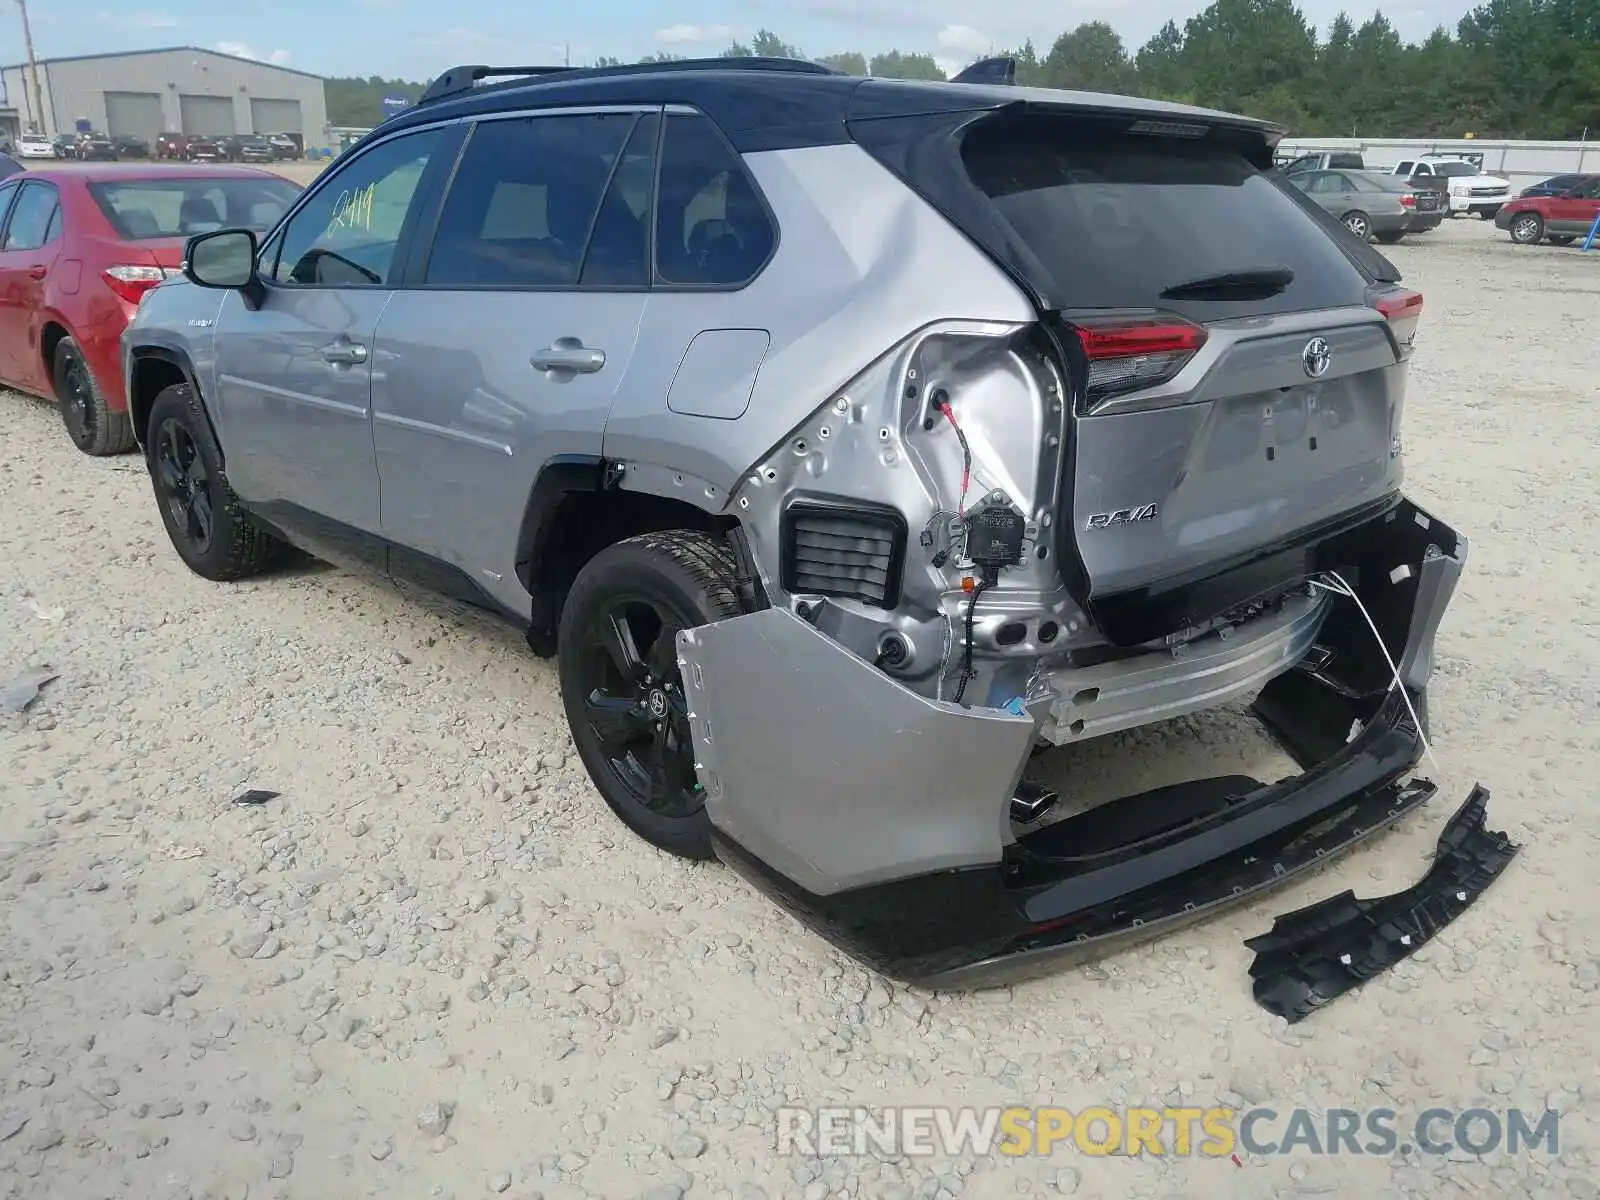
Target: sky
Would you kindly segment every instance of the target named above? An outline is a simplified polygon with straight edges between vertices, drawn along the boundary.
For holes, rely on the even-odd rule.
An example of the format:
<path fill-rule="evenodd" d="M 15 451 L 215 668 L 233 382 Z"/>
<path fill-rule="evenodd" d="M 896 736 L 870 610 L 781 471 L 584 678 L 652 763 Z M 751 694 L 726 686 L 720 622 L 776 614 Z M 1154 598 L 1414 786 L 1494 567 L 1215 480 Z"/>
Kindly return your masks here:
<path fill-rule="evenodd" d="M 1181 23 L 1204 7 L 1206 0 L 1007 0 L 727 0 L 675 0 L 669 5 L 633 0 L 593 0 L 586 4 L 534 4 L 526 0 L 475 0 L 459 6 L 409 0 L 124 0 L 125 8 L 99 0 L 28 0 L 35 52 L 41 58 L 188 44 L 278 63 L 322 75 L 352 75 L 421 80 L 457 63 L 478 62 L 517 65 L 589 61 L 604 54 L 631 60 L 658 49 L 686 55 L 712 54 L 766 26 L 810 57 L 854 49 L 870 54 L 889 49 L 933 54 L 947 70 L 1030 37 L 1042 52 L 1062 32 L 1084 21 L 1105 20 L 1117 29 L 1132 52 L 1171 17 Z M 1407 40 L 1422 40 L 1440 23 L 1453 30 L 1472 0 L 1397 0 L 1383 10 Z M 0 4 L 0 62 L 17 63 L 25 58 L 19 9 Z M 1299 0 L 1307 19 L 1323 30 L 1345 4 L 1338 0 Z M 1347 0 L 1357 23 L 1377 7 L 1376 0 Z"/>

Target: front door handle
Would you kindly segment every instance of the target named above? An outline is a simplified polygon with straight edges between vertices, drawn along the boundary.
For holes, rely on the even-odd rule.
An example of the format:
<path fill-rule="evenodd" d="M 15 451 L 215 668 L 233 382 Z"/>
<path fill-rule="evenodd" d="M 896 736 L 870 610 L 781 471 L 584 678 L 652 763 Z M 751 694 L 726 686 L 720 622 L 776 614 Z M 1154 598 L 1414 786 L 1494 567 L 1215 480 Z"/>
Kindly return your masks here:
<path fill-rule="evenodd" d="M 341 340 L 324 347 L 321 353 L 326 362 L 335 364 L 352 365 L 366 362 L 368 352 L 364 345 L 346 340 Z"/>
<path fill-rule="evenodd" d="M 540 370 L 552 373 L 585 374 L 597 372 L 605 366 L 606 356 L 602 349 L 585 347 L 579 339 L 565 337 L 556 340 L 554 344 L 539 351 L 530 358 L 530 365 Z"/>

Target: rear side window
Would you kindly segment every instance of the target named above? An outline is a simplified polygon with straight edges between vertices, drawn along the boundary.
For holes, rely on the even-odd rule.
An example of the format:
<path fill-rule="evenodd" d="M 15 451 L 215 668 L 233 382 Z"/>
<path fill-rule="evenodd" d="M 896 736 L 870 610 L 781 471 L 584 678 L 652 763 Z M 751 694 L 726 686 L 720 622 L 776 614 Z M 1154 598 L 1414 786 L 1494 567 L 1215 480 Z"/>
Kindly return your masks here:
<path fill-rule="evenodd" d="M 979 126 L 965 140 L 960 151 L 967 174 L 1048 278 L 1044 290 L 1065 309 L 1167 309 L 1201 320 L 1362 304 L 1367 281 L 1325 229 L 1273 179 L 1232 148 L 1187 140 L 1096 133 L 1080 137 L 1067 121 L 1025 119 L 993 130 Z M 1294 278 L 1274 295 L 1211 292 L 1204 298 L 1172 298 L 1164 294 L 1177 286 L 1265 268 L 1289 267 Z"/>
<path fill-rule="evenodd" d="M 272 227 L 293 203 L 301 190 L 288 180 L 260 179 L 210 180 L 201 178 L 88 183 L 90 195 L 119 237 L 130 240 L 185 237 L 222 228 L 249 228 L 260 234 Z"/>
<path fill-rule="evenodd" d="M 578 284 L 592 232 L 633 259 L 630 282 L 644 283 L 643 236 L 647 203 L 635 197 L 636 206 L 608 204 L 603 228 L 596 228 L 603 197 L 610 198 L 614 172 L 641 118 L 631 112 L 548 116 L 484 121 L 475 128 L 444 203 L 426 271 L 426 283 L 437 286 L 570 286 Z M 628 263 L 618 266 L 614 253 L 606 260 L 609 269 L 628 276 Z M 630 180 L 637 175 L 637 162 L 629 172 Z"/>
<path fill-rule="evenodd" d="M 656 231 L 656 278 L 663 285 L 735 287 L 752 279 L 771 257 L 777 235 L 766 209 L 741 160 L 706 116 L 675 114 L 668 117 L 662 151 Z"/>

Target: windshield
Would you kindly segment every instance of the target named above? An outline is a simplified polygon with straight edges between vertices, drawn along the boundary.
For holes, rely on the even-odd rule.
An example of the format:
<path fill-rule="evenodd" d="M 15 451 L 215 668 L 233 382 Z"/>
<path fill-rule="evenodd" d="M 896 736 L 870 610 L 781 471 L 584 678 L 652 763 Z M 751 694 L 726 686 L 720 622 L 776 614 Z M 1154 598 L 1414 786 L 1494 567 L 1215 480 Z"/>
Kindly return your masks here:
<path fill-rule="evenodd" d="M 297 197 L 301 187 L 287 180 L 238 178 L 212 179 L 203 178 L 104 182 L 90 183 L 88 189 L 120 238 L 136 240 L 190 236 L 223 228 L 248 228 L 260 234 L 272 227 Z"/>
<path fill-rule="evenodd" d="M 1451 177 L 1472 176 L 1480 174 L 1479 169 L 1471 164 L 1465 162 L 1453 163 L 1434 164 L 1433 170 L 1436 175 Z"/>

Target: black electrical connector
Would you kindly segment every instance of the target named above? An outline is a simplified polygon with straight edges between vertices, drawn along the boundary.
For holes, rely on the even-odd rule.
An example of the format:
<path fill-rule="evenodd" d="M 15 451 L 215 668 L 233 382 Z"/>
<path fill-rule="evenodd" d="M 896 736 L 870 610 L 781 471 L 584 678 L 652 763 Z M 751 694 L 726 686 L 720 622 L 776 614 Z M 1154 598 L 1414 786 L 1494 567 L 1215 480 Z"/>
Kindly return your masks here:
<path fill-rule="evenodd" d="M 1010 506 L 992 503 L 972 511 L 967 518 L 966 556 L 974 563 L 997 574 L 1000 569 L 1018 565 L 1022 560 L 1026 526 L 1025 517 Z"/>

